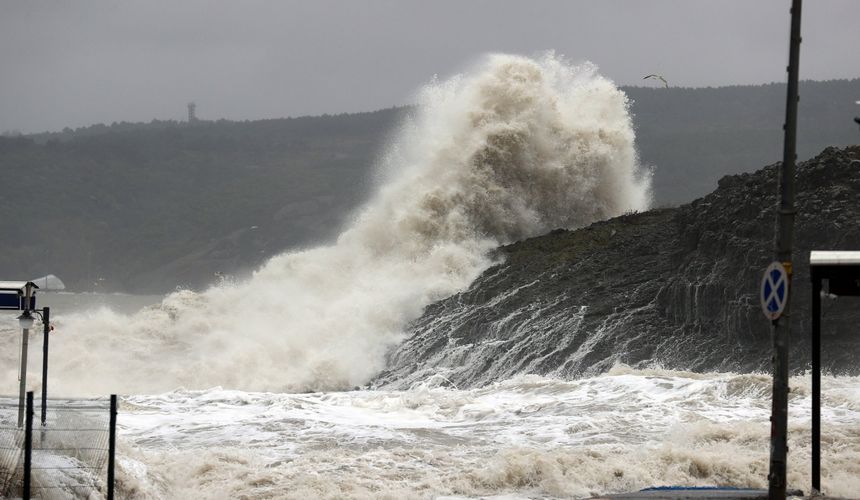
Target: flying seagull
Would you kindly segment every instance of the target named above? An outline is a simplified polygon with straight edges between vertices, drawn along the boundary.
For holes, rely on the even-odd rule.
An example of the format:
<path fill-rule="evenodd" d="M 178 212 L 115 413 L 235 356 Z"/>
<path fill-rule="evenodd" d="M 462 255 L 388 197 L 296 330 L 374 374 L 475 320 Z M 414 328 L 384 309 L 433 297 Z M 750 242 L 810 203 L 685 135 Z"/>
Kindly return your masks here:
<path fill-rule="evenodd" d="M 654 78 L 659 79 L 663 83 L 665 88 L 669 88 L 668 83 L 666 79 L 661 75 L 657 74 L 651 74 L 644 77 L 643 80 L 645 79 Z"/>

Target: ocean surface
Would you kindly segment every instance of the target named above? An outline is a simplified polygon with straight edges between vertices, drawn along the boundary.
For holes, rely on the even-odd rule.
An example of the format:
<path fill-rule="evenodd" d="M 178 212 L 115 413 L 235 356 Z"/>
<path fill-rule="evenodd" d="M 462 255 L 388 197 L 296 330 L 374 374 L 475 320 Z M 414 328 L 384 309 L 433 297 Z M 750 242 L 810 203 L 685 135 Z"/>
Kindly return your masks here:
<path fill-rule="evenodd" d="M 607 375 L 568 382 L 527 375 L 471 391 L 439 386 L 444 380 L 430 380 L 407 391 L 358 391 L 294 394 L 246 392 L 216 388 L 198 391 L 178 390 L 157 395 L 124 397 L 120 419 L 122 487 L 142 498 L 579 498 L 662 485 L 767 487 L 770 401 L 770 377 L 762 374 L 697 374 L 659 370 L 632 370 L 620 365 Z M 827 494 L 856 498 L 860 485 L 860 378 L 823 378 L 822 483 Z M 810 396 L 807 377 L 791 380 L 789 485 L 809 491 Z"/>
<path fill-rule="evenodd" d="M 118 486 L 123 498 L 169 499 L 286 498 L 505 498 L 578 498 L 664 485 L 767 487 L 771 377 L 767 374 L 691 373 L 659 369 L 635 370 L 620 364 L 604 375 L 568 381 L 525 375 L 477 389 L 460 390 L 438 375 L 402 391 L 355 390 L 301 393 L 242 391 L 215 387 L 194 390 L 180 387 L 156 394 L 122 394 L 118 425 Z M 860 489 L 860 377 L 823 377 L 822 483 L 827 494 L 854 497 Z M 808 376 L 791 378 L 789 482 L 792 487 L 809 490 L 810 389 Z M 58 324 L 70 308 L 114 307 L 128 314 L 160 297 L 83 294 L 43 294 L 44 303 L 56 311 Z M 8 339 L 18 334 L 12 315 L 2 323 L 2 335 Z M 31 372 L 40 370 L 40 348 L 35 336 Z"/>

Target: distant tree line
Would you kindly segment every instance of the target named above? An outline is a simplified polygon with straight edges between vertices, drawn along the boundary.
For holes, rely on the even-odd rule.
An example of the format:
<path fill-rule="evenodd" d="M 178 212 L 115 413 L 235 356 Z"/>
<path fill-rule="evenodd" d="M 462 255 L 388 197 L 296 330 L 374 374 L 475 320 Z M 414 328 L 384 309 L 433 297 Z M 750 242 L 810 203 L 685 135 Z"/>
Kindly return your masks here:
<path fill-rule="evenodd" d="M 768 84 L 756 86 L 736 86 L 713 88 L 624 88 L 631 99 L 640 157 L 644 164 L 655 167 L 655 202 L 662 205 L 684 202 L 707 193 L 716 187 L 716 181 L 723 175 L 753 170 L 782 159 L 783 125 L 785 117 L 786 88 L 784 84 Z M 801 160 L 814 156 L 827 146 L 843 146 L 860 143 L 860 135 L 851 118 L 859 111 L 855 101 L 860 100 L 860 79 L 821 82 L 803 81 L 799 85 L 798 155 Z"/>
<path fill-rule="evenodd" d="M 283 249 L 328 241 L 336 236 L 353 210 L 372 193 L 373 167 L 384 143 L 410 108 L 392 108 L 376 112 L 237 122 L 227 120 L 188 122 L 154 120 L 148 123 L 118 123 L 21 136 L 12 134 L 0 137 L 0 170 L 5 180 L 0 190 L 0 231 L 4 236 L 4 252 L 0 253 L 0 278 L 25 279 L 52 273 L 60 276 L 71 289 L 161 293 L 177 286 L 202 287 L 224 275 L 244 274 Z M 711 191 L 722 175 L 752 170 L 781 159 L 785 85 L 770 85 L 696 89 L 628 87 L 641 162 L 654 168 L 655 204 L 664 205 L 687 201 Z M 860 134 L 852 120 L 860 91 L 860 79 L 801 83 L 798 156 L 806 159 L 829 145 L 860 143 Z"/>

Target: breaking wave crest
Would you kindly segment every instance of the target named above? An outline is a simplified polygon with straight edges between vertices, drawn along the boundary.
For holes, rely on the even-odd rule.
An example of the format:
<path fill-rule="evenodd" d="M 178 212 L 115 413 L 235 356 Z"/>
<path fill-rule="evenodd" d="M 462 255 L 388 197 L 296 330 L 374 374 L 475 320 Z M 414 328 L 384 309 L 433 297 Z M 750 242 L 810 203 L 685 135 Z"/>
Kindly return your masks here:
<path fill-rule="evenodd" d="M 649 177 L 638 169 L 627 97 L 589 64 L 574 66 L 551 54 L 538 59 L 506 55 L 489 55 L 472 70 L 445 81 L 431 83 L 419 92 L 417 111 L 406 122 L 380 162 L 380 188 L 333 245 L 275 256 L 244 283 L 220 285 L 201 293 L 182 291 L 169 295 L 162 304 L 128 316 L 102 310 L 59 318 L 62 334 L 52 341 L 53 389 L 61 393 L 146 392 L 167 390 L 180 386 L 198 388 L 221 386 L 240 389 L 297 391 L 340 389 L 363 384 L 382 367 L 386 350 L 401 340 L 404 326 L 432 302 L 463 289 L 491 264 L 490 249 L 559 227 L 572 228 L 629 211 L 646 209 L 649 202 Z"/>

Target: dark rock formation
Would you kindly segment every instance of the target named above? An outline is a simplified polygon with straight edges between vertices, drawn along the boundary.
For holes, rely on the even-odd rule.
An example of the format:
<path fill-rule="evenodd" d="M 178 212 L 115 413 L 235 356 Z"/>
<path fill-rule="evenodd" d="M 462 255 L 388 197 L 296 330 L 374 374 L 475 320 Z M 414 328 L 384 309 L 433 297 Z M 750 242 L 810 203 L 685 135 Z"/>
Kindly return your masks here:
<path fill-rule="evenodd" d="M 548 374 L 567 378 L 604 372 L 618 361 L 636 366 L 655 364 L 668 368 L 695 370 L 770 371 L 771 328 L 761 311 L 757 293 L 764 268 L 773 259 L 777 166 L 772 165 L 754 173 L 724 177 L 715 192 L 682 207 L 626 215 L 573 231 L 561 230 L 499 249 L 501 263 L 487 270 L 468 290 L 426 308 L 425 314 L 411 325 L 408 338 L 390 354 L 388 368 L 371 384 L 375 386 L 405 386 L 438 374 L 458 386 L 480 385 L 521 373 Z M 843 149 L 828 148 L 816 157 L 797 166 L 797 209 L 792 306 L 791 365 L 796 372 L 809 366 L 810 298 L 809 251 L 815 249 L 860 250 L 860 145 Z M 844 297 L 824 300 L 823 365 L 836 372 L 860 373 L 860 298 Z"/>

